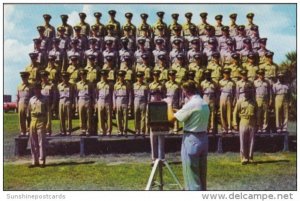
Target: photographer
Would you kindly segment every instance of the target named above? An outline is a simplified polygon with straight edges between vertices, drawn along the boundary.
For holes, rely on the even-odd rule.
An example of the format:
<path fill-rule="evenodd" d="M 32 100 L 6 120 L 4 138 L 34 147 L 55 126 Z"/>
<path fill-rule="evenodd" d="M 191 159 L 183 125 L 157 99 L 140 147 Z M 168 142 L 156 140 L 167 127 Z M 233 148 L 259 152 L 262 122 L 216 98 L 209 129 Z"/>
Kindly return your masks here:
<path fill-rule="evenodd" d="M 188 100 L 184 106 L 174 114 L 169 100 L 165 99 L 168 104 L 168 117 L 169 121 L 175 121 L 175 119 L 183 123 L 183 131 L 184 131 L 182 143 L 181 154 L 182 159 L 183 173 L 185 185 L 185 190 L 206 190 L 207 161 L 208 143 L 207 130 L 209 115 L 210 111 L 207 103 L 196 93 L 197 91 L 196 83 L 193 81 L 187 81 L 182 85 L 182 89 L 184 94 Z"/>

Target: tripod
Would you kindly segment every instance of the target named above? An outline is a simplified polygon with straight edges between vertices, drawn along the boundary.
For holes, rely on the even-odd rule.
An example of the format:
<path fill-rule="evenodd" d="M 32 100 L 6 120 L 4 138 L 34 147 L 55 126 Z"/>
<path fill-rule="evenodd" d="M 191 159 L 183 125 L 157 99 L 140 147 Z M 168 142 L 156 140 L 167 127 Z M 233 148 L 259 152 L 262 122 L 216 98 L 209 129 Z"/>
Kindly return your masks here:
<path fill-rule="evenodd" d="M 172 170 L 170 166 L 166 160 L 161 158 L 161 155 L 164 155 L 164 153 L 160 153 L 159 156 L 159 158 L 155 160 L 150 176 L 148 179 L 147 185 L 145 189 L 146 190 L 152 190 L 155 185 L 157 185 L 159 190 L 163 190 L 164 185 L 163 176 L 163 166 L 165 166 L 171 175 L 173 179 L 176 183 L 175 185 L 178 185 L 180 190 L 183 190 L 183 188 L 179 182 L 178 178 L 176 176 Z M 155 135 L 159 135 L 158 138 L 158 150 L 164 150 L 164 143 L 162 143 L 162 138 L 164 134 L 163 133 L 157 134 L 159 133 L 155 132 Z M 158 172 L 158 181 L 156 181 L 156 178 Z"/>

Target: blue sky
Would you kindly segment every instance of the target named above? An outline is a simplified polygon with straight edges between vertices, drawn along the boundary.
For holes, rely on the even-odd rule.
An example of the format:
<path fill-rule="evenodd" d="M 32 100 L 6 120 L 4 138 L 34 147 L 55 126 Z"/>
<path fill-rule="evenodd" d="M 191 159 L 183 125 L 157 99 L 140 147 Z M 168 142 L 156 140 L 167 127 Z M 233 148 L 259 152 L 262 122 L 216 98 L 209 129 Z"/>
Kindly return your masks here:
<path fill-rule="evenodd" d="M 18 72 L 23 70 L 30 61 L 28 54 L 33 48 L 32 39 L 37 36 L 36 26 L 43 25 L 43 21 L 42 14 L 47 13 L 52 15 L 51 24 L 56 27 L 61 23 L 60 14 L 69 14 L 69 24 L 74 25 L 79 21 L 78 12 L 85 12 L 88 16 L 86 20 L 88 23 L 93 24 L 95 20 L 93 14 L 95 11 L 102 12 L 102 22 L 107 24 L 108 18 L 107 10 L 113 9 L 117 11 L 116 18 L 122 25 L 125 21 L 124 13 L 129 12 L 133 13 L 133 23 L 137 25 L 140 24 L 140 13 L 144 12 L 149 14 L 148 23 L 153 24 L 157 20 L 156 11 L 165 11 L 165 22 L 171 23 L 171 13 L 180 13 L 179 22 L 185 22 L 184 13 L 189 12 L 194 13 L 192 21 L 198 25 L 200 21 L 199 12 L 208 12 L 208 20 L 211 24 L 215 24 L 214 16 L 218 14 L 223 14 L 223 21 L 225 25 L 229 23 L 229 14 L 234 12 L 238 14 L 237 23 L 242 24 L 247 23 L 245 15 L 249 12 L 255 13 L 254 21 L 260 28 L 260 36 L 268 38 L 268 48 L 275 52 L 274 60 L 279 64 L 285 59 L 285 54 L 289 51 L 296 50 L 296 4 L 6 4 L 4 7 L 4 94 L 12 94 L 15 100 L 16 88 L 20 80 Z"/>

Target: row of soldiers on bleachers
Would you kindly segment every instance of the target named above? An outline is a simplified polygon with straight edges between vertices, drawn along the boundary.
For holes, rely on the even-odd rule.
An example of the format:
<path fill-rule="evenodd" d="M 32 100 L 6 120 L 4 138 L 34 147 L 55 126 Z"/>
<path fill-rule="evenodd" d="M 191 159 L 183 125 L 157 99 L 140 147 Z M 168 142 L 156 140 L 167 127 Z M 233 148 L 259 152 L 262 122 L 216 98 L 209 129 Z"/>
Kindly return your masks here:
<path fill-rule="evenodd" d="M 101 76 L 101 80 L 95 85 L 87 80 L 87 70 L 79 69 L 80 80 L 74 84 L 70 82 L 70 74 L 66 72 L 62 72 L 62 82 L 57 85 L 53 85 L 48 78 L 49 74 L 46 70 L 40 72 L 42 88 L 42 93 L 48 100 L 50 109 L 48 114 L 47 133 L 51 135 L 51 125 L 52 113 L 55 108 L 55 103 L 58 103 L 59 111 L 59 117 L 61 125 L 61 134 L 66 135 L 70 135 L 72 130 L 72 120 L 75 110 L 78 111 L 80 126 L 83 135 L 88 135 L 92 133 L 92 128 L 95 123 L 93 119 L 93 114 L 97 114 L 98 122 L 98 133 L 110 135 L 112 130 L 112 117 L 113 111 L 115 111 L 119 135 L 127 134 L 128 124 L 128 116 L 132 108 L 135 121 L 135 130 L 136 134 L 145 134 L 147 131 L 147 103 L 152 100 L 152 96 L 157 94 L 163 98 L 171 98 L 173 108 L 178 109 L 183 105 L 185 98 L 181 93 L 180 84 L 176 82 L 176 70 L 168 70 L 167 75 L 167 79 L 164 83 L 159 80 L 162 73 L 160 70 L 155 70 L 151 73 L 152 81 L 149 83 L 144 82 L 145 73 L 141 70 L 136 73 L 137 80 L 133 85 L 129 82 L 126 82 L 126 76 L 127 72 L 123 70 L 117 71 L 118 79 L 115 84 L 109 80 L 110 71 L 104 69 L 100 71 Z M 269 122 L 269 110 L 275 102 L 276 127 L 278 132 L 285 132 L 287 128 L 290 88 L 284 79 L 285 75 L 282 73 L 278 73 L 277 78 L 273 79 L 273 83 L 264 78 L 265 70 L 261 69 L 257 70 L 258 77 L 253 82 L 248 79 L 247 70 L 243 69 L 240 72 L 241 79 L 236 82 L 230 78 L 231 69 L 225 68 L 222 72 L 223 78 L 216 83 L 212 77 L 212 71 L 208 69 L 203 72 L 204 76 L 204 80 L 199 83 L 199 92 L 208 103 L 210 110 L 210 120 L 208 128 L 209 133 L 215 133 L 217 128 L 216 117 L 219 110 L 221 123 L 223 133 L 231 133 L 233 128 L 233 121 L 232 116 L 234 105 L 237 103 L 243 104 L 244 89 L 247 87 L 253 88 L 253 93 L 257 106 L 257 110 L 249 111 L 250 113 L 255 111 L 257 119 L 257 124 L 258 132 L 266 132 Z M 27 114 L 26 114 L 28 102 L 32 94 L 32 85 L 28 83 L 29 72 L 21 72 L 23 83 L 18 86 L 18 92 L 17 96 L 20 124 L 21 135 L 25 135 L 27 131 L 26 122 Z M 195 72 L 190 70 L 188 79 L 195 80 Z M 171 132 L 178 133 L 178 123 L 176 122 Z"/>
<path fill-rule="evenodd" d="M 39 37 L 34 39 L 35 51 L 39 54 L 38 61 L 43 69 L 47 66 L 48 55 L 55 55 L 57 65 L 60 70 L 66 70 L 70 62 L 69 57 L 76 54 L 79 58 L 79 63 L 84 67 L 87 62 L 87 55 L 92 54 L 96 56 L 97 63 L 100 67 L 106 62 L 105 56 L 109 55 L 113 56 L 118 67 L 124 60 L 123 58 L 126 53 L 141 63 L 140 54 L 147 52 L 151 54 L 155 57 L 155 62 L 159 52 L 164 52 L 174 58 L 179 52 L 187 55 L 188 61 L 192 60 L 191 54 L 196 51 L 206 55 L 206 62 L 203 60 L 204 65 L 210 58 L 212 52 L 216 51 L 220 52 L 223 61 L 227 64 L 230 58 L 230 53 L 235 52 L 240 53 L 244 60 L 249 52 L 252 51 L 262 57 L 269 51 L 265 48 L 266 42 L 266 38 L 260 38 L 258 26 L 253 23 L 254 13 L 246 14 L 249 22 L 246 26 L 242 25 L 236 25 L 237 14 L 230 14 L 232 21 L 231 26 L 224 26 L 222 23 L 222 15 L 216 15 L 217 25 L 213 26 L 206 22 L 207 13 L 201 13 L 202 23 L 198 26 L 191 22 L 192 13 L 186 13 L 187 22 L 183 25 L 177 24 L 178 14 L 173 14 L 174 22 L 168 26 L 163 21 L 164 12 L 158 12 L 159 20 L 152 27 L 145 21 L 137 28 L 131 23 L 132 13 L 125 13 L 128 22 L 120 28 L 120 24 L 114 19 L 115 11 L 109 11 L 111 18 L 110 22 L 105 26 L 98 21 L 90 30 L 89 26 L 84 20 L 86 16 L 84 13 L 79 13 L 81 20 L 79 24 L 73 27 L 67 24 L 67 15 L 62 15 L 63 24 L 57 28 L 58 33 L 56 38 L 55 29 L 49 23 L 51 16 L 45 13 L 44 17 L 46 22 L 45 26 L 38 26 Z M 140 14 L 143 20 L 147 19 L 147 14 Z M 101 17 L 101 13 L 95 13 L 97 20 Z M 73 35 L 73 28 L 75 33 Z M 104 35 L 99 33 L 105 33 Z"/>

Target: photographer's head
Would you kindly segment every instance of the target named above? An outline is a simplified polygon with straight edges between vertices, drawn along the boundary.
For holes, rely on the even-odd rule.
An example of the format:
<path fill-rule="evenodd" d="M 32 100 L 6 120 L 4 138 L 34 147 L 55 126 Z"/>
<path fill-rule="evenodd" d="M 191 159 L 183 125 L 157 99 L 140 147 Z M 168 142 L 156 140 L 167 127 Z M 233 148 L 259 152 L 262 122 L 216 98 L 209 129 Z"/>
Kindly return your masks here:
<path fill-rule="evenodd" d="M 195 81 L 189 80 L 187 82 L 183 83 L 182 87 L 184 95 L 189 98 L 197 93 L 197 89 Z"/>

